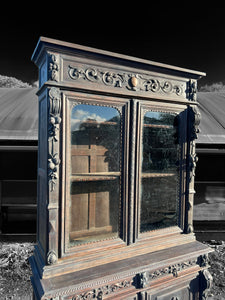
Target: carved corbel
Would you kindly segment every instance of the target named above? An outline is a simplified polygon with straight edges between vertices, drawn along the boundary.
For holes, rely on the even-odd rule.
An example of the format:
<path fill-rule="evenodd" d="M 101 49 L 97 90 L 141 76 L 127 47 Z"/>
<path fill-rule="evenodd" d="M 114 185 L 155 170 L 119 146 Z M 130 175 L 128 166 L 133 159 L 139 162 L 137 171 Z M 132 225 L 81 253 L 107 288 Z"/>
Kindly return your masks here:
<path fill-rule="evenodd" d="M 192 177 L 195 176 L 195 172 L 196 164 L 198 160 L 198 158 L 195 151 L 195 145 L 194 140 L 197 139 L 197 134 L 200 132 L 199 127 L 201 116 L 200 112 L 197 107 L 189 107 L 189 133 L 190 147 L 189 160 L 190 180 L 191 182 Z"/>
<path fill-rule="evenodd" d="M 196 80 L 192 80 L 192 79 L 188 81 L 187 86 L 188 99 L 192 101 L 196 101 L 197 99 L 197 84 Z"/>
<path fill-rule="evenodd" d="M 200 275 L 201 279 L 200 294 L 200 299 L 202 300 L 206 300 L 210 291 L 210 290 L 212 287 L 213 278 L 209 271 L 206 269 L 202 271 L 201 271 Z"/>
<path fill-rule="evenodd" d="M 48 53 L 48 68 L 49 80 L 55 81 L 58 82 L 59 80 L 59 56 L 58 54 Z"/>
<path fill-rule="evenodd" d="M 197 139 L 198 135 L 196 135 L 200 132 L 199 127 L 200 122 L 201 118 L 201 115 L 199 109 L 196 107 L 189 107 L 189 112 L 190 136 L 190 140 L 192 141 L 196 139 Z"/>

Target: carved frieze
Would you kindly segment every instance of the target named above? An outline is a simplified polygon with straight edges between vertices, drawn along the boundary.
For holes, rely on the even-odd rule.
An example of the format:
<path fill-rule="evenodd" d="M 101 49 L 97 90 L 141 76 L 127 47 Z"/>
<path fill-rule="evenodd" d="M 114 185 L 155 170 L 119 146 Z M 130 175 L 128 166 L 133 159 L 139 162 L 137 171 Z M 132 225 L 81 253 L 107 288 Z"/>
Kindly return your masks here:
<path fill-rule="evenodd" d="M 132 284 L 132 280 L 124 280 L 122 281 L 117 283 L 109 284 L 99 288 L 93 289 L 89 291 L 84 292 L 78 295 L 73 296 L 72 299 L 73 300 L 95 299 L 101 300 L 99 299 L 104 299 L 104 297 L 120 290 L 126 288 L 130 287 Z"/>
<path fill-rule="evenodd" d="M 118 292 L 119 290 L 127 288 L 131 286 L 135 286 L 137 288 L 144 288 L 150 285 L 152 280 L 156 279 L 163 276 L 171 274 L 175 277 L 179 277 L 179 272 L 196 265 L 198 260 L 196 259 L 191 259 L 187 261 L 167 266 L 161 269 L 156 270 L 153 272 L 149 271 L 145 271 L 137 274 L 133 279 L 126 280 L 116 283 L 112 284 L 108 284 L 98 288 L 89 290 L 73 296 L 72 300 L 95 299 L 104 299 L 103 295 L 104 296 L 108 295 L 115 292 Z"/>
<path fill-rule="evenodd" d="M 185 97 L 185 93 L 186 89 L 184 83 L 178 82 L 171 80 L 161 78 L 151 75 L 140 74 L 136 74 L 125 72 L 117 72 L 106 70 L 101 69 L 93 66 L 90 67 L 86 66 L 81 67 L 72 65 L 68 65 L 68 76 L 71 80 L 78 81 L 88 81 L 93 83 L 97 83 L 102 85 L 109 86 L 120 89 L 124 89 L 132 91 L 138 91 L 155 94 L 158 93 L 166 95 L 171 95 L 181 97 Z"/>
<path fill-rule="evenodd" d="M 150 271 L 139 273 L 137 276 L 137 284 L 139 288 L 143 288 L 149 284 L 150 282 L 151 281 L 160 277 L 171 274 L 172 275 L 175 277 L 178 277 L 180 272 L 197 264 L 197 259 L 192 259 L 187 261 L 171 265 L 168 266 L 160 269 L 158 269 L 152 272 L 148 272 Z"/>
<path fill-rule="evenodd" d="M 150 286 L 153 280 L 157 279 L 164 276 L 171 275 L 174 277 L 179 277 L 179 273 L 189 268 L 196 266 L 201 266 L 205 263 L 202 261 L 206 259 L 202 256 L 197 258 L 193 258 L 183 262 L 179 262 L 175 264 L 172 264 L 154 271 L 145 271 L 138 273 L 131 273 L 127 274 L 129 278 L 119 280 L 119 276 L 117 282 L 112 283 L 108 282 L 107 284 L 103 278 L 102 285 L 98 283 L 98 287 L 95 287 L 95 283 L 90 283 L 89 289 L 87 285 L 83 286 L 70 287 L 69 289 L 65 289 L 57 292 L 46 298 L 48 300 L 56 298 L 60 296 L 65 300 L 70 299 L 76 300 L 97 299 L 103 299 L 112 294 L 134 287 L 137 289 L 141 289 Z M 54 251 L 50 251 L 47 258 L 48 264 L 55 264 L 57 261 L 57 256 Z"/>

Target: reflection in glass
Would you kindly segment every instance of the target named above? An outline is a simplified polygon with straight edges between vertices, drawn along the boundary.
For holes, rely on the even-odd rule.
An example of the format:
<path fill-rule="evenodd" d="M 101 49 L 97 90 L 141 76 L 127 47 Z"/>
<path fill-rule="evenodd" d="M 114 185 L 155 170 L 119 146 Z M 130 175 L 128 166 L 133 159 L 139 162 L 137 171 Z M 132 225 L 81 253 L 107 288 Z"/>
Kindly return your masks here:
<path fill-rule="evenodd" d="M 71 114 L 71 188 L 70 225 L 70 242 L 71 246 L 111 238 L 119 237 L 119 219 L 120 185 L 120 145 L 121 141 L 120 116 L 119 112 L 115 108 L 101 106 L 80 104 L 73 107 Z"/>
<path fill-rule="evenodd" d="M 177 140 L 177 119 L 175 114 L 155 112 L 148 111 L 144 116 L 142 133 L 142 165 L 141 188 L 141 222 L 140 231 L 142 232 L 173 226 L 177 224 L 178 196 L 178 178 L 179 172 L 178 168 L 179 156 L 179 150 Z"/>

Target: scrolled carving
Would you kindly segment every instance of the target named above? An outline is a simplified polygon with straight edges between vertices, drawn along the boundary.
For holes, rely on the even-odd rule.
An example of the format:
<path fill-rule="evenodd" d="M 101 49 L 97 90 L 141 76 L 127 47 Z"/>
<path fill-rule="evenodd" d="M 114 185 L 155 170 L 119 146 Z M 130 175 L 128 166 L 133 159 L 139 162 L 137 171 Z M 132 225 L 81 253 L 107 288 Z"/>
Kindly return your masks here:
<path fill-rule="evenodd" d="M 161 86 L 162 90 L 166 93 L 171 93 L 173 89 L 173 85 L 172 84 L 170 81 L 165 81 L 162 86 L 162 88 Z"/>
<path fill-rule="evenodd" d="M 183 90 L 181 86 L 177 85 L 174 85 L 173 90 L 174 88 L 175 93 L 179 96 L 181 96 L 183 94 Z"/>
<path fill-rule="evenodd" d="M 168 80 L 163 80 L 154 76 L 150 76 L 139 74 L 132 74 L 124 72 L 117 73 L 109 70 L 105 71 L 95 67 L 76 67 L 69 65 L 68 68 L 68 75 L 70 79 L 75 80 L 86 80 L 100 84 L 117 88 L 122 88 L 127 89 L 133 91 L 138 91 L 154 93 L 174 94 L 178 96 L 183 96 L 183 89 L 181 85 Z"/>
<path fill-rule="evenodd" d="M 153 272 L 144 272 L 145 278 L 147 275 L 147 279 L 146 282 L 150 281 L 148 280 L 153 280 L 159 277 L 166 275 L 171 274 L 175 277 L 177 277 L 179 276 L 179 272 L 191 267 L 197 264 L 197 259 L 193 259 L 187 261 L 178 263 L 176 264 L 170 265 L 161 269 L 156 270 Z"/>
<path fill-rule="evenodd" d="M 118 74 L 110 72 L 104 72 L 102 76 L 102 80 L 104 84 L 109 85 L 116 87 L 122 87 L 123 80 L 123 76 L 120 74 Z"/>
<path fill-rule="evenodd" d="M 85 74 L 86 78 L 90 81 L 95 82 L 93 81 L 98 81 L 99 79 L 98 71 L 96 69 L 92 68 L 88 68 L 87 70 L 86 68 Z"/>
<path fill-rule="evenodd" d="M 70 78 L 74 80 L 78 80 L 81 76 L 82 78 L 83 72 L 83 70 L 78 68 L 74 68 L 70 66 L 68 68 L 68 73 Z"/>
<path fill-rule="evenodd" d="M 146 80 L 143 84 L 143 85 L 145 89 L 145 91 L 150 91 L 155 93 L 159 91 L 160 89 L 160 82 L 158 80 L 154 79 L 149 79 L 151 80 Z"/>
<path fill-rule="evenodd" d="M 132 280 L 123 280 L 122 282 L 110 284 L 94 289 L 90 290 L 74 296 L 73 295 L 72 300 L 80 300 L 93 299 L 97 299 L 99 300 L 104 299 L 104 296 L 111 295 L 109 294 L 114 293 L 124 288 L 130 287 L 132 284 Z"/>

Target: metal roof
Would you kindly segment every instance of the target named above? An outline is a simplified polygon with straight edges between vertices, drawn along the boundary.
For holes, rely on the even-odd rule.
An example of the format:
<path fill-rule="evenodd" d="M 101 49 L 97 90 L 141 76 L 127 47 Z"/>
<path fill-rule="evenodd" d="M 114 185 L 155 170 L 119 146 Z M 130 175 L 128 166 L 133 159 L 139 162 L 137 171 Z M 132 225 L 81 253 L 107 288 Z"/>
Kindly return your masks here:
<path fill-rule="evenodd" d="M 0 88 L 0 140 L 38 140 L 38 99 L 36 95 L 37 88 Z"/>
<path fill-rule="evenodd" d="M 197 100 L 199 103 L 199 108 L 201 115 L 201 120 L 199 128 L 200 128 L 200 132 L 198 135 L 197 143 L 206 144 L 225 144 L 225 93 L 213 92 L 199 92 L 197 95 Z"/>
<path fill-rule="evenodd" d="M 38 141 L 38 100 L 36 94 L 38 88 L 0 88 L 0 140 L 31 140 Z M 225 93 L 209 92 L 199 92 L 198 97 L 199 107 L 201 115 L 200 132 L 198 135 L 197 143 L 210 144 L 225 144 Z"/>

